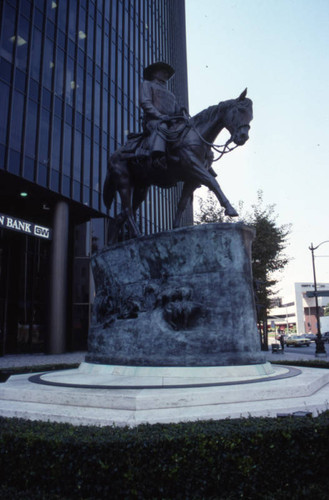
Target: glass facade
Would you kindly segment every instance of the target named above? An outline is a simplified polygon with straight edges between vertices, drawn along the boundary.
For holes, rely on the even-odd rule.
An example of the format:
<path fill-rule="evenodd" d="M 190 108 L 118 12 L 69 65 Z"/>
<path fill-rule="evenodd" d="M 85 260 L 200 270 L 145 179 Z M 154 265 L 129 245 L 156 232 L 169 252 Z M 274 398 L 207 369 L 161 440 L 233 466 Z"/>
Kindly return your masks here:
<path fill-rule="evenodd" d="M 138 103 L 138 92 L 144 67 L 155 61 L 164 60 L 177 70 L 170 84 L 181 106 L 188 107 L 184 0 L 3 0 L 0 5 L 0 172 L 4 181 L 18 177 L 34 188 L 37 198 L 65 199 L 75 214 L 84 214 L 70 217 L 73 225 L 93 219 L 83 230 L 85 237 L 97 232 L 96 240 L 90 235 L 83 259 L 106 243 L 106 215 L 113 216 L 120 211 L 120 200 L 116 200 L 108 215 L 102 200 L 102 188 L 106 174 L 108 156 L 124 143 L 129 132 L 138 132 L 141 128 L 141 115 Z M 138 222 L 143 233 L 148 234 L 172 228 L 173 217 L 182 186 L 170 189 L 151 188 L 148 196 L 138 212 Z M 76 305 L 89 303 L 86 293 L 78 292 Z M 184 224 L 192 223 L 192 210 L 190 206 L 184 216 Z M 81 251 L 76 250 L 76 258 L 81 260 Z M 103 217 L 101 222 L 95 222 L 95 217 Z M 76 263 L 74 273 L 80 274 Z M 35 211 L 29 215 L 38 218 Z M 2 204 L 1 210 L 10 209 Z"/>

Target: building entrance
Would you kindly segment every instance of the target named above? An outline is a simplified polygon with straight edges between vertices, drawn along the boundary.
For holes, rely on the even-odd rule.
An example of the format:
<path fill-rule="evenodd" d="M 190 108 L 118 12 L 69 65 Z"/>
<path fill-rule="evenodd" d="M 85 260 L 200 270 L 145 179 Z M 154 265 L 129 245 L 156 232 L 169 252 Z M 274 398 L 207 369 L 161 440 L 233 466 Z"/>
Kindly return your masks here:
<path fill-rule="evenodd" d="M 47 320 L 50 242 L 39 238 L 2 229 L 0 233 L 0 355 L 9 354 L 45 352 L 45 339 Z"/>

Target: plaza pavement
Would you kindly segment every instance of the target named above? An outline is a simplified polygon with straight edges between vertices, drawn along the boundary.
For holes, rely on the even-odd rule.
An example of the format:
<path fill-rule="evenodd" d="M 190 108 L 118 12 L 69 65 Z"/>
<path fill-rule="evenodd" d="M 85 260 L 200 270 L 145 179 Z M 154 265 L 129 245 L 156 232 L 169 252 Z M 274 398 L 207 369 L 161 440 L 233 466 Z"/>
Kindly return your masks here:
<path fill-rule="evenodd" d="M 0 369 L 28 366 L 37 366 L 40 373 L 45 365 L 45 373 L 11 376 L 6 383 L 0 383 L 0 415 L 8 417 L 18 417 L 33 420 L 68 422 L 77 425 L 122 425 L 134 426 L 143 423 L 165 423 L 204 419 L 219 419 L 255 416 L 266 416 L 275 417 L 280 414 L 311 413 L 315 416 L 329 408 L 329 371 L 317 368 L 297 368 L 275 364 L 266 381 L 262 374 L 245 376 L 243 367 L 236 367 L 236 373 L 229 374 L 224 370 L 227 383 L 205 384 L 205 379 L 195 380 L 202 384 L 180 385 L 183 379 L 172 378 L 156 373 L 157 377 L 150 374 L 146 380 L 148 385 L 143 385 L 142 377 L 120 374 L 121 370 L 115 369 L 118 373 L 109 373 L 110 367 L 103 366 L 97 367 L 84 363 L 86 352 L 76 352 L 57 355 L 7 355 L 0 358 Z M 315 353 L 306 353 L 302 347 L 282 353 L 266 352 L 267 361 L 316 359 Z M 47 372 L 47 365 L 80 364 L 79 369 Z M 267 369 L 271 366 L 267 363 L 256 370 Z M 192 368 L 186 377 L 191 377 L 196 370 Z M 91 368 L 94 372 L 89 374 Z"/>

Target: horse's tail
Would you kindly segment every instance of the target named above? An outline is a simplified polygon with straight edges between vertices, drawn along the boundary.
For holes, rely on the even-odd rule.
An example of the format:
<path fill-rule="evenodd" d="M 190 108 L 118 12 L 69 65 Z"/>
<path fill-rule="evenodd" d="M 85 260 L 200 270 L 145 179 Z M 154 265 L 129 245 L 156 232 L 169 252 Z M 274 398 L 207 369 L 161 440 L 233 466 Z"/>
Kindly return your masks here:
<path fill-rule="evenodd" d="M 110 166 L 110 162 L 109 164 L 109 168 L 108 168 L 106 177 L 104 182 L 103 191 L 103 199 L 105 206 L 109 209 L 110 209 L 115 196 L 116 188 L 116 187 L 112 174 Z"/>

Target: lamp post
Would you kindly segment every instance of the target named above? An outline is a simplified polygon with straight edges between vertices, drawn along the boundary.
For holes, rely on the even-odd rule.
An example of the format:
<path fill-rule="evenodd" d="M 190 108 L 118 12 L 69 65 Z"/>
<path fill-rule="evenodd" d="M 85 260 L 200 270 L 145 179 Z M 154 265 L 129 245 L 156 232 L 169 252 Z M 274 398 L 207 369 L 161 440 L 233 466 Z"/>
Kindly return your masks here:
<path fill-rule="evenodd" d="M 326 351 L 324 345 L 323 339 L 321 333 L 320 317 L 319 310 L 318 300 L 317 285 L 316 277 L 315 262 L 314 251 L 318 249 L 321 245 L 325 243 L 329 243 L 329 240 L 321 242 L 318 246 L 314 247 L 312 242 L 309 248 L 311 252 L 312 258 L 313 275 L 314 283 L 314 291 L 316 310 L 317 327 L 316 350 L 315 352 L 316 356 L 326 355 Z"/>

